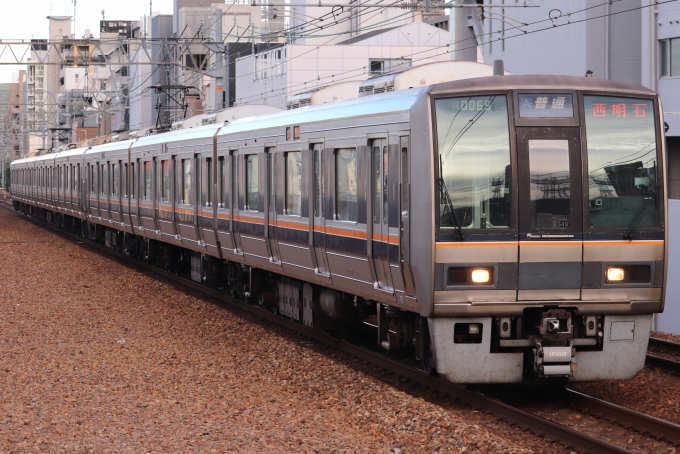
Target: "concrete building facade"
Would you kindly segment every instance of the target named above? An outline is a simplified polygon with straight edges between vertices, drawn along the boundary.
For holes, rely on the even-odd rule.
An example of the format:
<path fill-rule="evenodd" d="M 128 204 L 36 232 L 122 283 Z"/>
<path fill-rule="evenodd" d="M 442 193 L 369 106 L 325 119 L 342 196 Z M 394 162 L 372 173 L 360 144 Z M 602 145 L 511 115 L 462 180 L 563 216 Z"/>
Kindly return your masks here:
<path fill-rule="evenodd" d="M 236 64 L 236 104 L 266 104 L 285 109 L 287 98 L 295 94 L 346 80 L 362 80 L 388 72 L 430 62 L 451 60 L 445 49 L 448 43 L 448 32 L 423 22 L 414 22 L 403 26 L 386 29 L 352 38 L 334 45 L 325 46 L 290 44 L 237 59 Z"/>

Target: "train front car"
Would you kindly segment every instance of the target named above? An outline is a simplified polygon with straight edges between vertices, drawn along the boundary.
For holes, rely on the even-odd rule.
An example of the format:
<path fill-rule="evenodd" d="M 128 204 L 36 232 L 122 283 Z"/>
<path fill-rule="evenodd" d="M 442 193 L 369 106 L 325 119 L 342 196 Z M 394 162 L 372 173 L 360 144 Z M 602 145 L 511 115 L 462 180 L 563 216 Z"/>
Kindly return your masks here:
<path fill-rule="evenodd" d="M 659 98 L 653 92 L 639 86 L 589 78 L 553 76 L 506 76 L 434 85 L 430 90 L 433 160 L 432 178 L 434 202 L 434 256 L 432 300 L 420 313 L 427 313 L 436 370 L 453 383 L 552 383 L 632 378 L 643 368 L 653 313 L 663 311 L 666 241 L 665 155 Z"/>

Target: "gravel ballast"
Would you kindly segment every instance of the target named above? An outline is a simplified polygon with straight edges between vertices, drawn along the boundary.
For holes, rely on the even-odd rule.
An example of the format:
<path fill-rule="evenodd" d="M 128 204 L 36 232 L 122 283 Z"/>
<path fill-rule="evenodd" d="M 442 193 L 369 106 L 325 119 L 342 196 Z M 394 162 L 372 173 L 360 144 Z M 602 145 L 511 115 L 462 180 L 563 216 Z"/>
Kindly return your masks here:
<path fill-rule="evenodd" d="M 562 452 L 563 448 L 355 359 L 253 318 L 224 308 L 206 298 L 64 238 L 0 208 L 0 327 L 0 378 L 2 385 L 0 411 L 0 451 L 104 452 Z"/>

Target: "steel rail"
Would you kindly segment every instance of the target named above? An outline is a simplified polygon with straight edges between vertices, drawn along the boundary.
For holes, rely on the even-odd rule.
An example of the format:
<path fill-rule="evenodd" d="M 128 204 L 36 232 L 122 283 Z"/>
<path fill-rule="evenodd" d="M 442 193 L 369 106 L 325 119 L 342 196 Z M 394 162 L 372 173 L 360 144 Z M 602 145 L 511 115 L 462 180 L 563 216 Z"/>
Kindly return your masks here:
<path fill-rule="evenodd" d="M 680 355 L 680 343 L 677 343 L 657 338 L 650 337 L 648 347 L 651 350 L 671 354 L 676 355 Z"/>
<path fill-rule="evenodd" d="M 630 409 L 569 389 L 564 389 L 565 396 L 568 401 L 579 409 L 584 409 L 589 413 L 595 416 L 637 431 L 643 434 L 648 434 L 656 438 L 665 440 L 676 445 L 680 445 L 680 425 L 673 423 Z"/>
<path fill-rule="evenodd" d="M 655 355 L 647 354 L 646 359 L 646 365 L 647 365 L 653 368 L 661 370 L 672 375 L 680 376 L 680 362 L 669 359 Z"/>
<path fill-rule="evenodd" d="M 618 446 L 547 419 L 519 409 L 483 394 L 469 390 L 436 377 L 431 376 L 423 371 L 383 355 L 314 329 L 261 308 L 251 305 L 203 285 L 176 275 L 90 240 L 29 216 L 21 216 L 33 223 L 47 228 L 63 237 L 77 241 L 107 255 L 116 257 L 130 264 L 170 280 L 181 286 L 195 290 L 258 317 L 318 341 L 335 349 L 364 360 L 454 398 L 475 408 L 493 415 L 511 424 L 515 424 L 538 435 L 558 442 L 566 447 L 593 454 L 606 453 L 631 453 Z M 16 215 L 21 215 L 3 203 L 0 206 L 11 211 Z"/>
<path fill-rule="evenodd" d="M 651 354 L 648 353 L 646 357 L 646 365 L 663 371 L 673 375 L 680 376 L 680 361 L 675 360 Z M 680 344 L 657 338 L 649 338 L 648 350 L 656 352 L 680 356 Z"/>

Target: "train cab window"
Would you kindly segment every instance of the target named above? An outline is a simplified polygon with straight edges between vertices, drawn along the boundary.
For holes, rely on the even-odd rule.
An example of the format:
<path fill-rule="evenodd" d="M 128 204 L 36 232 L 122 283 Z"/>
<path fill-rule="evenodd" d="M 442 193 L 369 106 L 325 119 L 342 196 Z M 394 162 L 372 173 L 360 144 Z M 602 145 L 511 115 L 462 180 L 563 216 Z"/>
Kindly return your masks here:
<path fill-rule="evenodd" d="M 203 180 L 205 183 L 205 207 L 212 207 L 213 202 L 212 197 L 213 199 L 212 187 L 213 189 L 213 173 L 212 158 L 206 158 L 205 174 L 205 178 Z"/>
<path fill-rule="evenodd" d="M 226 165 L 224 157 L 219 157 L 218 162 L 218 168 L 219 176 L 218 174 L 219 182 L 219 191 L 218 198 L 219 208 L 225 208 L 226 199 L 227 181 Z"/>
<path fill-rule="evenodd" d="M 183 159 L 181 162 L 181 175 L 182 179 L 181 188 L 181 204 L 191 205 L 191 188 L 192 184 L 191 173 L 191 159 Z"/>
<path fill-rule="evenodd" d="M 301 168 L 302 164 L 301 157 L 301 152 L 288 152 L 286 155 L 286 172 L 285 176 L 286 180 L 286 204 L 285 206 L 286 214 L 291 215 L 300 216 L 302 212 L 302 205 L 301 201 L 302 195 L 302 172 Z"/>
<path fill-rule="evenodd" d="M 357 189 L 357 155 L 356 148 L 335 149 L 335 187 L 335 198 L 335 217 L 337 220 L 357 222 L 358 218 Z"/>
<path fill-rule="evenodd" d="M 442 177 L 438 181 L 436 191 L 439 197 L 439 225 L 441 229 L 454 229 L 456 220 L 461 228 L 472 229 L 510 228 L 512 179 L 507 99 L 505 95 L 485 95 L 435 99 L 435 107 L 438 148 L 437 173 Z"/>
<path fill-rule="evenodd" d="M 251 211 L 259 211 L 259 188 L 258 155 L 248 155 L 246 158 L 246 210 Z"/>
<path fill-rule="evenodd" d="M 584 111 L 586 120 L 589 214 L 589 227 L 594 228 L 630 228 L 632 223 L 637 227 L 659 227 L 660 218 L 659 207 L 659 196 L 657 192 L 658 172 L 658 163 L 654 108 L 652 100 L 605 96 L 584 96 Z"/>
<path fill-rule="evenodd" d="M 160 198 L 162 202 L 169 202 L 170 196 L 170 160 L 162 160 L 161 163 L 162 181 Z"/>
<path fill-rule="evenodd" d="M 143 173 L 144 177 L 143 198 L 146 200 L 150 200 L 151 195 L 152 179 L 152 172 L 151 165 L 152 167 L 151 161 L 144 161 L 144 171 Z"/>

